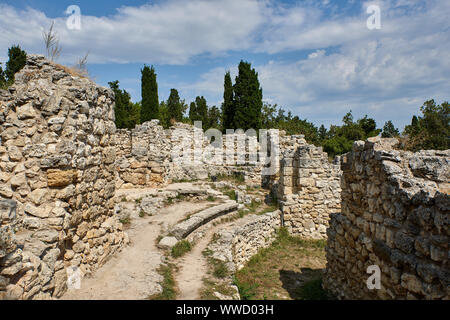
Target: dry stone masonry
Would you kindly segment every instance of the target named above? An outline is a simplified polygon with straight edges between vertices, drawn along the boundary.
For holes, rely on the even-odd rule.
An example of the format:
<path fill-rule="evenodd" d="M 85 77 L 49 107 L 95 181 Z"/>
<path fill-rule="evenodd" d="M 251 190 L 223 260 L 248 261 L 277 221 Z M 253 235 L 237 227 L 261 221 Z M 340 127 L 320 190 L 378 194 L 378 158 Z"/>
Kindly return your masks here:
<path fill-rule="evenodd" d="M 339 298 L 349 299 L 450 299 L 450 277 L 448 260 L 449 256 L 450 160 L 450 150 L 442 151 L 423 151 L 415 153 L 401 151 L 393 149 L 398 140 L 372 138 L 365 142 L 360 141 L 354 144 L 352 152 L 342 158 L 342 211 L 331 216 L 330 228 L 328 229 L 327 266 L 324 282 L 325 287 Z M 381 273 L 380 289 L 368 289 L 366 282 L 370 275 L 367 272 L 368 266 L 379 266 Z"/>
<path fill-rule="evenodd" d="M 280 212 L 276 211 L 259 215 L 252 215 L 244 218 L 241 224 L 228 229 L 221 230 L 216 235 L 215 240 L 207 247 L 212 253 L 212 257 L 227 264 L 228 269 L 232 273 L 243 268 L 246 262 L 257 253 L 259 249 L 268 247 L 276 238 L 276 232 L 281 227 Z"/>
<path fill-rule="evenodd" d="M 188 124 L 178 123 L 166 130 L 160 125 L 158 119 L 138 126 L 134 129 L 130 130 L 125 129 L 117 130 L 116 154 L 117 184 L 117 188 L 152 187 L 157 187 L 171 182 L 204 180 L 211 176 L 228 175 L 242 175 L 246 182 L 261 185 L 262 171 L 265 158 L 260 146 L 257 142 L 256 137 L 250 137 L 242 133 L 224 135 L 221 141 L 210 143 L 211 139 L 200 129 Z M 241 143 L 244 147 L 242 154 L 237 151 Z M 250 154 L 255 154 L 257 158 L 253 161 Z"/>
<path fill-rule="evenodd" d="M 17 74 L 15 84 L 7 91 L 0 91 L 0 202 L 1 222 L 0 263 L 0 298 L 13 299 L 43 299 L 60 296 L 66 289 L 67 268 L 80 268 L 81 274 L 87 274 L 104 263 L 109 256 L 119 249 L 126 240 L 126 235 L 121 231 L 122 226 L 113 215 L 115 184 L 115 131 L 113 103 L 114 99 L 112 91 L 96 85 L 88 79 L 72 76 L 61 67 L 50 63 L 40 56 L 28 56 L 26 67 Z"/>
<path fill-rule="evenodd" d="M 327 154 L 319 147 L 307 144 L 303 136 L 291 136 L 289 142 L 285 146 L 282 152 L 281 162 L 280 177 L 277 187 L 280 200 L 284 224 L 292 234 L 306 238 L 321 239 L 326 238 L 326 232 L 330 215 L 340 211 L 340 177 L 341 173 L 339 164 L 329 162 Z"/>
<path fill-rule="evenodd" d="M 449 229 L 450 151 L 424 151 L 414 154 L 393 149 L 397 141 L 375 138 L 355 143 L 352 152 L 331 162 L 321 148 L 307 144 L 303 136 L 288 136 L 275 130 L 268 130 L 267 140 L 237 132 L 211 141 L 216 132 L 178 123 L 166 130 L 155 119 L 130 130 L 116 130 L 114 123 L 114 96 L 111 90 L 98 86 L 88 79 L 73 75 L 70 69 L 48 62 L 41 56 L 29 55 L 24 69 L 17 74 L 15 84 L 6 91 L 0 89 L 0 299 L 49 299 L 61 297 L 67 289 L 69 276 L 76 270 L 82 276 L 90 274 L 130 241 L 120 221 L 139 215 L 155 215 L 174 197 L 204 199 L 225 197 L 215 190 L 166 188 L 172 182 L 202 180 L 223 175 L 241 175 L 247 185 L 236 188 L 237 201 L 206 210 L 184 222 L 174 236 L 159 244 L 169 248 L 199 226 L 227 212 L 242 208 L 253 201 L 246 193 L 246 186 L 268 188 L 280 204 L 280 210 L 260 216 L 252 215 L 245 217 L 231 229 L 221 230 L 209 247 L 216 259 L 226 262 L 231 270 L 240 269 L 261 248 L 269 246 L 276 237 L 276 230 L 284 225 L 293 235 L 316 239 L 328 238 L 327 257 L 328 263 L 323 286 L 341 299 L 391 299 L 404 298 L 449 299 Z M 381 290 L 368 290 L 366 283 L 369 265 L 378 265 L 381 271 Z"/>

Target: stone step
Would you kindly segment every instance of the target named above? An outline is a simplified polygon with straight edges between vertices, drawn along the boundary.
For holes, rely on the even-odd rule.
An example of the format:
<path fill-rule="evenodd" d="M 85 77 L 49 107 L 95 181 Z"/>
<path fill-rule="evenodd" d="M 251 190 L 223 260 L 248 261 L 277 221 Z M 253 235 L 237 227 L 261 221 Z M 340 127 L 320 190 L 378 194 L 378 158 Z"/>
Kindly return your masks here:
<path fill-rule="evenodd" d="M 228 201 L 226 203 L 206 209 L 196 214 L 192 215 L 189 219 L 177 224 L 170 230 L 170 234 L 177 238 L 179 241 L 185 238 L 191 233 L 201 226 L 207 223 L 216 218 L 227 214 L 236 211 L 238 208 L 238 203 L 235 201 Z"/>

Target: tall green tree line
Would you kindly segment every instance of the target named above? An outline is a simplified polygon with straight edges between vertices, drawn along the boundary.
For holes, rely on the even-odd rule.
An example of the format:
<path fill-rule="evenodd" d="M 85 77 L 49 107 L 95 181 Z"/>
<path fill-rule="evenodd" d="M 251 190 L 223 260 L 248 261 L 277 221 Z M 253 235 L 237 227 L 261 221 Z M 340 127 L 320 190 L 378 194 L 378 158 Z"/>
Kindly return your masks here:
<path fill-rule="evenodd" d="M 230 72 L 226 72 L 224 83 L 224 101 L 222 107 L 222 116 L 223 130 L 230 129 L 244 129 L 242 130 L 253 129 L 258 130 L 262 128 L 262 124 L 263 92 L 258 79 L 258 74 L 249 62 L 241 61 L 238 68 L 239 72 L 234 85 L 232 85 Z"/>

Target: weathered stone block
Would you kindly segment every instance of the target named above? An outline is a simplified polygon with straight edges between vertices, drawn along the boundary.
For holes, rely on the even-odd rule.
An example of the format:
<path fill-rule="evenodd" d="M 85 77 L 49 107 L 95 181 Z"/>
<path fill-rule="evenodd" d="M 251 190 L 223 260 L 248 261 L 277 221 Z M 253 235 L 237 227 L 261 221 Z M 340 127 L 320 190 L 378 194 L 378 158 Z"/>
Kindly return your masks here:
<path fill-rule="evenodd" d="M 48 169 L 47 172 L 48 186 L 51 187 L 64 187 L 76 182 L 78 176 L 78 172 L 75 170 L 64 170 Z"/>

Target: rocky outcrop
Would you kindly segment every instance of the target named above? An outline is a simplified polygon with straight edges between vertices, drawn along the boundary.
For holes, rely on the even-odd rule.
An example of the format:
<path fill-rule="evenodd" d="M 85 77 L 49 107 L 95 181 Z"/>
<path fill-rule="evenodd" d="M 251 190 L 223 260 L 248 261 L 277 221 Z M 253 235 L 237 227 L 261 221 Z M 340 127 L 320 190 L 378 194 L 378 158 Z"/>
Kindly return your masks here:
<path fill-rule="evenodd" d="M 450 281 L 448 260 L 449 246 L 449 218 L 450 198 L 449 194 L 450 172 L 450 150 L 442 151 L 422 151 L 415 153 L 401 151 L 394 148 L 398 141 L 394 139 L 371 138 L 367 142 L 359 141 L 354 144 L 352 152 L 342 157 L 342 211 L 333 215 L 328 229 L 327 266 L 324 282 L 324 287 L 338 297 L 344 299 L 450 299 L 449 287 Z M 371 274 L 367 272 L 369 266 L 377 266 L 381 272 L 380 287 L 368 289 L 367 281 Z"/>
<path fill-rule="evenodd" d="M 0 203 L 1 221 L 2 255 L 0 259 L 0 297 L 11 299 L 43 299 L 61 296 L 67 287 L 67 268 L 79 268 L 83 274 L 88 274 L 105 262 L 108 257 L 119 249 L 126 240 L 121 224 L 113 214 L 115 186 L 115 152 L 114 97 L 111 90 L 98 86 L 88 79 L 72 75 L 67 68 L 51 63 L 40 56 L 29 55 L 25 67 L 15 76 L 16 82 L 6 91 L 0 91 Z"/>

